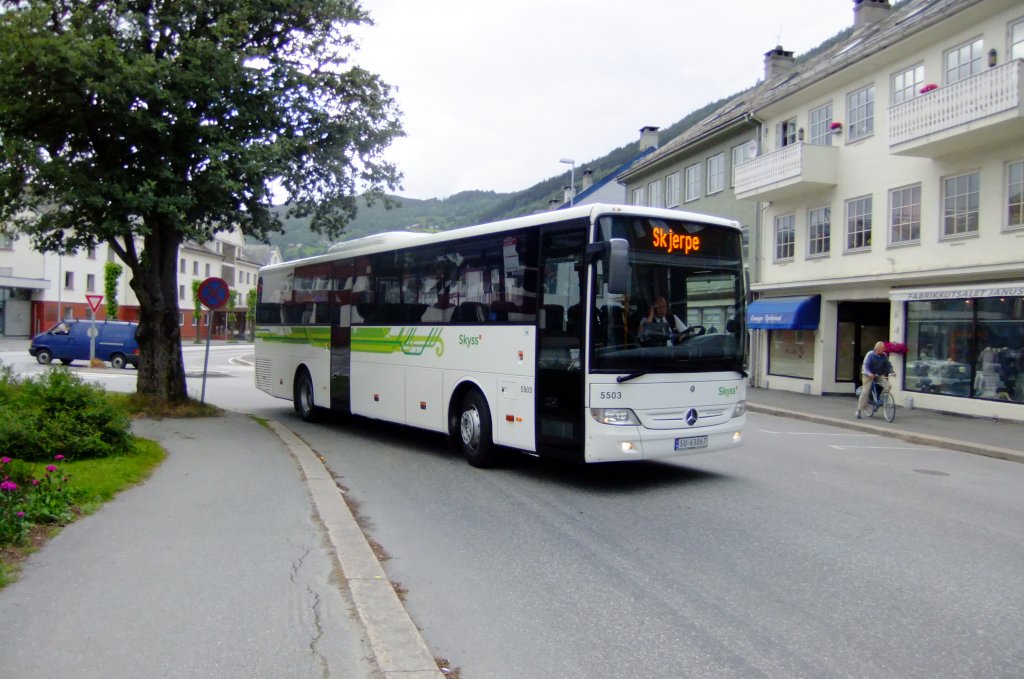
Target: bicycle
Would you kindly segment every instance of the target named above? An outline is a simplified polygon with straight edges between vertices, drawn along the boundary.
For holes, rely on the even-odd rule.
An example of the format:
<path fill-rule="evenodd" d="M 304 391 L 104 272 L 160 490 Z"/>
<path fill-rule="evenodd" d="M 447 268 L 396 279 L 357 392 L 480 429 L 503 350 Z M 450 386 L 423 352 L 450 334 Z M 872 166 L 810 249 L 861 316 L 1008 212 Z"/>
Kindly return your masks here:
<path fill-rule="evenodd" d="M 876 412 L 881 409 L 885 420 L 890 423 L 894 421 L 896 408 L 894 399 L 889 391 L 883 391 L 882 385 L 878 384 L 877 377 L 872 383 L 868 403 L 867 413 L 868 417 L 873 417 Z M 856 391 L 858 397 L 862 391 L 863 387 L 858 387 Z M 891 375 L 888 379 L 892 379 Z"/>

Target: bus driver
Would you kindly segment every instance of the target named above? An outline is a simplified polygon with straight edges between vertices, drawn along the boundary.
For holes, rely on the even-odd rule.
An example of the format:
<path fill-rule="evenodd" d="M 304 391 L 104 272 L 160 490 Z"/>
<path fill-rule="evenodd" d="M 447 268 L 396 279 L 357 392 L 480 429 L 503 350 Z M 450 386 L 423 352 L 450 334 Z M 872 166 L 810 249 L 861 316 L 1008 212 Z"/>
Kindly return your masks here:
<path fill-rule="evenodd" d="M 649 309 L 648 315 L 640 320 L 638 339 L 642 345 L 669 345 L 679 340 L 682 334 L 687 330 L 687 326 L 676 315 L 669 313 L 668 304 L 664 296 L 658 295 Z"/>

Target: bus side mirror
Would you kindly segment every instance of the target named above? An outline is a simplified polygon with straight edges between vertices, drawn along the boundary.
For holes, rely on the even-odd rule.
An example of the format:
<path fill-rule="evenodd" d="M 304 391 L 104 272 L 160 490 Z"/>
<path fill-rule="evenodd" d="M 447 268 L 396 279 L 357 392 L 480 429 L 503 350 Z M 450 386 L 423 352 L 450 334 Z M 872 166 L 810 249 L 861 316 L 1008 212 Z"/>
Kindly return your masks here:
<path fill-rule="evenodd" d="M 608 263 L 608 274 L 607 278 L 608 290 L 609 294 L 626 294 L 629 278 L 629 251 L 628 242 L 621 238 L 613 238 L 609 240 Z"/>

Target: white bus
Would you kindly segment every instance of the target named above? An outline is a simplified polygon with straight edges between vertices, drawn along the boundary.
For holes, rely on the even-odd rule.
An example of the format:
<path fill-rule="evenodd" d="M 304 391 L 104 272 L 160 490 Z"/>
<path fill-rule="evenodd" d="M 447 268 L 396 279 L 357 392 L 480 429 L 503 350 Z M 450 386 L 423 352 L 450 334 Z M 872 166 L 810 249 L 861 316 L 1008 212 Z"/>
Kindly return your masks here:
<path fill-rule="evenodd" d="M 745 290 L 740 228 L 734 221 L 670 210 L 608 205 L 589 205 L 433 234 L 385 233 L 335 245 L 326 255 L 261 268 L 256 315 L 256 386 L 274 396 L 293 400 L 298 415 L 310 421 L 328 409 L 448 434 L 473 466 L 493 466 L 504 448 L 584 462 L 654 459 L 739 446 L 745 422 Z M 647 322 L 660 299 L 675 327 Z"/>

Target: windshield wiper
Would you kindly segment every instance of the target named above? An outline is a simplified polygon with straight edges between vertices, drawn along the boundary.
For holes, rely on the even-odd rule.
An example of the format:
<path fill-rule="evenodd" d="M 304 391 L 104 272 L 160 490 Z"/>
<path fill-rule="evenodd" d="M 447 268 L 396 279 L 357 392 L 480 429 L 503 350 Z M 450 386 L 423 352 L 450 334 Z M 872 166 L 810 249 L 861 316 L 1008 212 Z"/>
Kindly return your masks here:
<path fill-rule="evenodd" d="M 618 383 L 623 383 L 638 378 L 649 373 L 646 371 L 639 372 L 635 372 L 622 376 L 617 377 L 616 379 Z"/>

